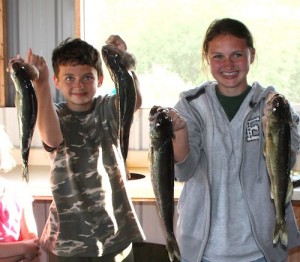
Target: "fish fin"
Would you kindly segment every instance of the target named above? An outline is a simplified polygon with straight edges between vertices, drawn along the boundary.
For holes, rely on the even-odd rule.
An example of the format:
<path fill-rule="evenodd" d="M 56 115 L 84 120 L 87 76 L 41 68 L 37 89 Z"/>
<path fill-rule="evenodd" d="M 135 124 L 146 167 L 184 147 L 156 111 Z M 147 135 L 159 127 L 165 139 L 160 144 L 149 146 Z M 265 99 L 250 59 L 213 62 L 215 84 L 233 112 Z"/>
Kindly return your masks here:
<path fill-rule="evenodd" d="M 285 219 L 279 220 L 281 221 L 276 220 L 276 222 L 274 230 L 273 243 L 275 245 L 280 241 L 283 246 L 287 247 L 288 241 L 287 227 Z"/>
<path fill-rule="evenodd" d="M 285 202 L 286 205 L 291 199 L 293 194 L 293 184 L 291 180 L 289 178 L 288 187 L 287 194 Z"/>
<path fill-rule="evenodd" d="M 267 155 L 266 148 L 266 142 L 263 147 L 263 154 L 266 158 Z"/>
<path fill-rule="evenodd" d="M 173 237 L 171 237 L 167 238 L 167 244 L 166 246 L 168 253 L 169 258 L 171 262 L 179 262 L 181 261 L 181 257 L 179 249 L 175 236 L 173 234 Z"/>
<path fill-rule="evenodd" d="M 273 190 L 271 188 L 270 195 L 271 199 L 275 200 L 274 199 L 274 197 Z"/>

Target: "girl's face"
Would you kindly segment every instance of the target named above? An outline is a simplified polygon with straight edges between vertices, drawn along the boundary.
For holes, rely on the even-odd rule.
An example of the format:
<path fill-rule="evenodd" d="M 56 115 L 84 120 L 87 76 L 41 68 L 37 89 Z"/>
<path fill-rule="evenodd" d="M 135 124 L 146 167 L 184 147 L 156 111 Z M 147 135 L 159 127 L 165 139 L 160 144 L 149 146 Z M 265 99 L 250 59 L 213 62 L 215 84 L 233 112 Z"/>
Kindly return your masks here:
<path fill-rule="evenodd" d="M 60 65 L 59 69 L 59 73 L 57 77 L 54 76 L 54 81 L 57 88 L 61 91 L 67 102 L 69 108 L 74 111 L 86 111 L 90 109 L 92 105 L 94 96 L 96 92 L 96 88 L 102 84 L 103 77 L 98 77 L 96 69 L 88 65 L 78 65 L 74 66 L 70 65 Z"/>
<path fill-rule="evenodd" d="M 212 41 L 209 42 L 207 57 L 207 61 L 210 66 L 211 73 L 212 75 L 218 83 L 219 90 L 223 95 L 228 96 L 236 96 L 242 93 L 246 90 L 247 86 L 247 76 L 249 69 L 251 63 L 253 62 L 255 54 L 255 49 L 249 48 L 246 43 L 245 39 L 238 38 L 231 35 L 227 34 L 215 37 Z"/>

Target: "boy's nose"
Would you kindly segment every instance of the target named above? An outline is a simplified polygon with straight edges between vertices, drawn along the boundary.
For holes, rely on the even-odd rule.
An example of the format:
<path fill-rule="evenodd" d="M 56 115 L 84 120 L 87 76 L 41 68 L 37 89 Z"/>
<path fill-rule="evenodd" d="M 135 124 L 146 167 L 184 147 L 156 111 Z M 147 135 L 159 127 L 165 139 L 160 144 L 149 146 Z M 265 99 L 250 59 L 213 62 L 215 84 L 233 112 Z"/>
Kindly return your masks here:
<path fill-rule="evenodd" d="M 81 80 L 77 80 L 76 79 L 75 84 L 77 88 L 81 88 L 84 87 L 83 81 Z"/>

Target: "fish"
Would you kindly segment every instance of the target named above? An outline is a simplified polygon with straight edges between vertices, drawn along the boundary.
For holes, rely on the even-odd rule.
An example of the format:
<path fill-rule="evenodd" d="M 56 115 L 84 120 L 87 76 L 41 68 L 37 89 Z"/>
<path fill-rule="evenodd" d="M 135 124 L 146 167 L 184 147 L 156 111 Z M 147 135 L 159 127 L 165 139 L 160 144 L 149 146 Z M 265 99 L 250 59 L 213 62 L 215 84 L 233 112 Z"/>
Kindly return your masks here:
<path fill-rule="evenodd" d="M 17 109 L 17 114 L 19 130 L 20 146 L 22 162 L 22 178 L 27 182 L 29 182 L 29 177 L 28 162 L 30 150 L 32 139 L 34 133 L 37 116 L 37 100 L 34 88 L 32 81 L 38 78 L 38 70 L 34 66 L 27 64 L 22 61 L 15 60 L 11 62 L 8 69 L 16 91 L 15 98 L 15 105 Z"/>
<path fill-rule="evenodd" d="M 101 48 L 102 57 L 111 77 L 111 78 L 115 85 L 117 95 L 118 105 L 119 137 L 121 152 L 124 160 L 124 164 L 126 169 L 127 179 L 129 180 L 131 176 L 127 166 L 126 160 L 128 155 L 129 141 L 130 131 L 133 120 L 134 113 L 135 109 L 136 99 L 136 83 L 137 85 L 136 76 L 134 71 L 136 64 L 136 59 L 131 53 L 125 52 L 111 45 L 106 45 Z"/>
<path fill-rule="evenodd" d="M 291 131 L 292 119 L 290 107 L 288 102 L 283 95 L 275 94 L 266 102 L 265 115 L 266 119 L 265 124 L 265 145 L 264 152 L 266 163 L 271 185 L 271 197 L 274 202 L 276 222 L 275 223 L 273 237 L 273 244 L 275 245 L 281 243 L 282 247 L 286 248 L 288 244 L 288 238 L 287 227 L 285 217 L 285 208 L 287 204 L 291 199 L 293 192 L 293 187 L 290 174 L 291 170 Z"/>
<path fill-rule="evenodd" d="M 174 232 L 173 222 L 174 214 L 174 164 L 173 145 L 172 141 L 175 136 L 173 130 L 171 118 L 168 115 L 168 109 L 158 106 L 153 106 L 150 111 L 149 115 L 150 129 L 150 145 L 149 150 L 150 168 L 150 172 L 152 187 L 154 192 L 159 215 L 163 223 L 166 237 L 166 247 L 170 261 L 181 261 L 180 251 Z"/>

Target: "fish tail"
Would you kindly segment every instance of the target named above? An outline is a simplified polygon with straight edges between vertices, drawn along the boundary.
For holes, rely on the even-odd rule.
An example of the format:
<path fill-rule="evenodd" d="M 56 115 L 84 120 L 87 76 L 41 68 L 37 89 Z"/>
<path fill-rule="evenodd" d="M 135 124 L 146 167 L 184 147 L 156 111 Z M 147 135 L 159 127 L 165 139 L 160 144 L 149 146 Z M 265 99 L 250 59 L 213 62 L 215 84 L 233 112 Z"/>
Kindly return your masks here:
<path fill-rule="evenodd" d="M 179 262 L 181 261 L 181 257 L 179 248 L 175 237 L 171 237 L 167 239 L 167 244 L 166 246 L 168 253 L 169 258 L 171 262 Z"/>
<path fill-rule="evenodd" d="M 23 171 L 22 177 L 28 184 L 29 181 L 29 174 L 28 167 L 29 166 L 25 165 L 23 167 L 22 173 Z"/>
<path fill-rule="evenodd" d="M 280 241 L 283 246 L 287 247 L 288 241 L 287 227 L 285 219 L 283 219 L 279 221 L 277 219 L 276 224 L 274 230 L 273 244 L 275 245 Z"/>

